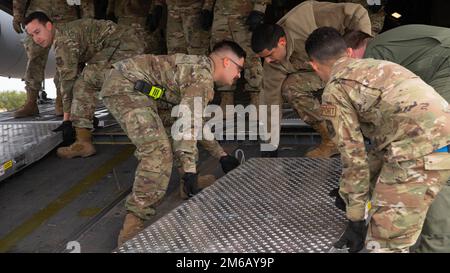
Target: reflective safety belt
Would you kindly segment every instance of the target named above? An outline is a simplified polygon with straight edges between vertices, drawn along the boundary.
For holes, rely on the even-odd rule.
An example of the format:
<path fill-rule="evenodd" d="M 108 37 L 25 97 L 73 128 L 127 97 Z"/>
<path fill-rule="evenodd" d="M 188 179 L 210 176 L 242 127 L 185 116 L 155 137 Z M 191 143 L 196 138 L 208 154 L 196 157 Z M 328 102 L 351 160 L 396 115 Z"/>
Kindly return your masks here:
<path fill-rule="evenodd" d="M 135 82 L 134 89 L 146 95 L 156 101 L 156 100 L 160 100 L 173 106 L 177 104 L 175 104 L 166 100 L 162 98 L 167 90 L 163 87 L 158 85 L 153 85 L 146 82 L 142 80 L 139 80 Z"/>

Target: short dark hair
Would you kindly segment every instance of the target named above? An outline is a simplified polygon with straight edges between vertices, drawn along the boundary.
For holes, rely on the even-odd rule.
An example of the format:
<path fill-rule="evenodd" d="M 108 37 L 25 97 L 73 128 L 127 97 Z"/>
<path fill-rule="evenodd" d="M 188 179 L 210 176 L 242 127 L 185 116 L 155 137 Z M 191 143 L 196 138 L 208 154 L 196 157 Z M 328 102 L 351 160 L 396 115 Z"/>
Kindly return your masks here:
<path fill-rule="evenodd" d="M 251 49 L 256 53 L 261 53 L 264 49 L 271 50 L 277 46 L 278 42 L 281 37 L 285 37 L 286 35 L 282 27 L 276 24 L 262 24 L 257 27 L 253 32 L 251 40 Z"/>
<path fill-rule="evenodd" d="M 233 52 L 238 58 L 243 58 L 245 59 L 247 54 L 246 53 L 244 49 L 237 43 L 233 41 L 228 40 L 224 40 L 217 43 L 213 46 L 212 52 L 218 52 L 224 50 L 229 50 Z"/>
<path fill-rule="evenodd" d="M 366 43 L 368 38 L 369 39 L 373 37 L 372 36 L 359 30 L 347 30 L 343 36 L 343 38 L 345 41 L 348 47 L 353 48 L 351 49 L 356 49 L 360 47 L 365 43 Z"/>
<path fill-rule="evenodd" d="M 48 22 L 49 22 L 53 23 L 51 19 L 43 12 L 37 11 L 38 12 L 33 12 L 26 17 L 23 22 L 24 26 L 28 24 L 35 19 L 39 21 L 40 23 L 45 24 Z"/>
<path fill-rule="evenodd" d="M 344 40 L 339 32 L 335 29 L 331 27 L 320 27 L 312 32 L 307 39 L 305 43 L 305 49 L 310 59 L 316 60 L 320 62 L 328 61 L 339 57 L 346 52 L 347 46 Z"/>

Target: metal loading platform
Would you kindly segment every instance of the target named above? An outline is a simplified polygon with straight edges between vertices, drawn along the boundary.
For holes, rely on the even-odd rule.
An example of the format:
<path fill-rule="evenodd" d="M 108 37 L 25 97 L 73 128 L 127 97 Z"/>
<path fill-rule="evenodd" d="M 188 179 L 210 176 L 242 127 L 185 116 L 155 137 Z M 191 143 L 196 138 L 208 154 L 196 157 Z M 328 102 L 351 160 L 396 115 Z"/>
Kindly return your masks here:
<path fill-rule="evenodd" d="M 306 252 L 330 252 L 332 245 L 340 236 L 345 226 L 345 214 L 335 207 L 333 200 L 328 194 L 330 190 L 338 186 L 341 170 L 340 159 L 276 158 L 256 158 L 251 159 L 157 221 L 117 249 L 117 252 L 125 253 L 156 252 L 160 253 L 201 252 L 245 253 Z"/>
<path fill-rule="evenodd" d="M 60 133 L 55 133 L 51 131 L 60 125 L 60 121 L 28 121 L 17 122 L 0 122 L 0 182 L 29 165 L 45 156 L 48 152 L 55 148 L 62 140 Z"/>
<path fill-rule="evenodd" d="M 12 112 L 4 112 L 0 113 L 0 182 L 42 158 L 59 145 L 62 141 L 62 136 L 61 132 L 56 133 L 52 131 L 60 125 L 62 121 L 62 117 L 56 117 L 54 114 L 54 104 L 52 99 L 48 102 L 38 105 L 40 114 L 36 116 L 15 119 Z M 95 113 L 96 116 L 103 119 L 107 119 L 106 122 L 112 122 L 108 118 L 108 113 L 106 107 L 98 107 Z M 103 125 L 106 121 L 103 120 L 99 122 Z"/>
<path fill-rule="evenodd" d="M 62 142 L 62 138 L 61 133 L 55 133 L 51 131 L 60 125 L 62 118 L 54 116 L 54 107 L 53 100 L 47 100 L 50 101 L 43 104 L 39 104 L 39 116 L 15 119 L 12 112 L 4 112 L 0 113 L 0 182 L 42 158 L 56 147 Z M 93 132 L 94 140 L 94 144 L 129 144 L 131 143 L 120 127 L 115 121 L 104 106 L 100 105 L 96 110 L 95 115 L 100 121 L 100 127 Z M 315 133 L 309 130 L 309 126 L 299 119 L 297 114 L 291 109 L 283 109 L 282 127 L 286 127 L 288 131 L 282 131 L 281 134 L 285 137 L 285 141 L 308 144 L 314 144 Z M 233 130 L 233 137 L 241 135 L 245 138 L 257 133 L 246 130 L 242 132 Z"/>

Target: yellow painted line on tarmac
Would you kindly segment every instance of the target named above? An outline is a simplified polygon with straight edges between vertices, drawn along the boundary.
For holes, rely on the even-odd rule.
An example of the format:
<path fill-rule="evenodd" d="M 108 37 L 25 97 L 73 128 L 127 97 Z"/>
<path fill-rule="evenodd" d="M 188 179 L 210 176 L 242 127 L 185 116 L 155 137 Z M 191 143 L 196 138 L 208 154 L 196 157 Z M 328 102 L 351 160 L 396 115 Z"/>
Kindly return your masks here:
<path fill-rule="evenodd" d="M 49 219 L 73 201 L 80 195 L 98 182 L 112 170 L 112 169 L 126 160 L 133 154 L 134 148 L 133 146 L 128 146 L 123 149 L 117 154 L 98 168 L 90 173 L 82 180 L 67 191 L 62 194 L 37 213 L 17 227 L 5 236 L 0 239 L 0 252 L 6 252 L 19 242 L 22 240 Z"/>

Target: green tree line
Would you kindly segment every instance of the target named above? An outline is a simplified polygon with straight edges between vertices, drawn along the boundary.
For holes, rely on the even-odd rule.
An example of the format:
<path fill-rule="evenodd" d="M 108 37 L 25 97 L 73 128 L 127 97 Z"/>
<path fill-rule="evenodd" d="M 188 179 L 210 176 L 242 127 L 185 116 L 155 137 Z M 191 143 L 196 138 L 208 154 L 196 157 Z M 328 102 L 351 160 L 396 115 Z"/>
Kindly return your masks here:
<path fill-rule="evenodd" d="M 0 92 L 0 111 L 10 111 L 18 108 L 24 104 L 26 100 L 26 94 L 25 92 L 15 91 L 3 91 L 5 92 Z"/>

